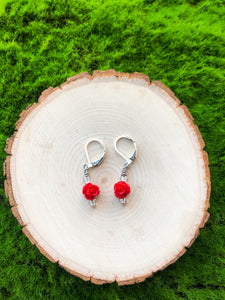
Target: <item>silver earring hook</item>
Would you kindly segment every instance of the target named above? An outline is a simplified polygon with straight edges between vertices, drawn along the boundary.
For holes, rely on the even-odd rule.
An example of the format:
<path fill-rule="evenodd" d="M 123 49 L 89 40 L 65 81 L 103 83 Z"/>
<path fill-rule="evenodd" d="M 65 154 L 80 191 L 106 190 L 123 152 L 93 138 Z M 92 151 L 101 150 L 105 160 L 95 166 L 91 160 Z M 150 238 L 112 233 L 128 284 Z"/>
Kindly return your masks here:
<path fill-rule="evenodd" d="M 130 166 L 132 162 L 133 162 L 137 155 L 137 147 L 136 143 L 133 138 L 132 138 L 128 136 L 119 136 L 115 141 L 114 146 L 115 150 L 119 155 L 125 159 L 125 162 L 122 171 L 121 176 L 121 180 L 126 181 L 127 178 L 126 173 L 127 170 Z M 125 139 L 131 141 L 134 147 L 134 151 L 130 158 L 128 157 L 124 154 L 118 150 L 117 144 L 119 140 L 124 139 Z"/>
<path fill-rule="evenodd" d="M 97 139 L 92 139 L 88 141 L 85 146 L 85 151 L 87 159 L 87 163 L 84 164 L 84 179 L 86 183 L 91 181 L 88 173 L 88 169 L 98 165 L 102 162 L 105 156 L 105 148 L 104 144 L 101 140 Z M 97 160 L 93 162 L 90 161 L 90 158 L 88 152 L 88 146 L 93 142 L 98 142 L 101 146 L 103 148 L 103 152 L 101 157 Z"/>
<path fill-rule="evenodd" d="M 87 163 L 85 165 L 87 169 L 88 169 L 95 166 L 99 165 L 103 160 L 105 156 L 106 152 L 105 151 L 105 146 L 103 142 L 101 140 L 97 139 L 92 139 L 88 141 L 85 146 L 85 151 L 87 159 Z M 88 146 L 93 142 L 98 142 L 101 146 L 103 150 L 102 156 L 97 160 L 92 162 L 91 163 L 88 151 Z"/>
<path fill-rule="evenodd" d="M 137 147 L 136 143 L 133 138 L 132 138 L 128 136 L 120 136 L 115 140 L 114 147 L 116 152 L 120 155 L 126 160 L 125 164 L 129 166 L 133 162 L 137 155 Z M 131 157 L 128 157 L 118 150 L 117 144 L 119 140 L 121 140 L 122 139 L 126 139 L 132 142 L 134 147 L 134 151 Z"/>

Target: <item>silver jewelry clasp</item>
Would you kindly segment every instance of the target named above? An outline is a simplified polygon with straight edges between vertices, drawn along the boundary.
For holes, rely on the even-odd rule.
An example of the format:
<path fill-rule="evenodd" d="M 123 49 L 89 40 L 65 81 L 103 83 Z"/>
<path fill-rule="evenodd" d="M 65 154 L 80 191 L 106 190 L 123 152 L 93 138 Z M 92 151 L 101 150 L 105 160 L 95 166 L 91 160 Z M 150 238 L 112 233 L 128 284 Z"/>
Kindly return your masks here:
<path fill-rule="evenodd" d="M 115 140 L 114 147 L 116 152 L 120 155 L 126 160 L 123 167 L 121 175 L 121 180 L 126 181 L 127 178 L 126 173 L 127 170 L 130 166 L 132 162 L 133 162 L 137 155 L 137 147 L 136 143 L 133 138 L 132 138 L 128 136 L 120 136 Z M 117 145 L 118 141 L 122 139 L 126 139 L 132 142 L 134 147 L 134 151 L 131 157 L 128 157 L 118 150 Z"/>
<path fill-rule="evenodd" d="M 105 155 L 105 147 L 102 141 L 98 139 L 91 139 L 93 140 L 89 140 L 86 144 L 85 147 L 85 151 L 87 159 L 88 162 L 84 165 L 86 165 L 88 169 L 95 166 L 99 165 L 103 160 Z M 101 157 L 97 160 L 93 162 L 91 162 L 89 157 L 88 150 L 88 145 L 93 142 L 97 142 L 102 146 L 103 152 Z"/>
<path fill-rule="evenodd" d="M 84 172 L 85 182 L 90 182 L 90 179 L 88 173 L 88 169 L 99 165 L 103 160 L 105 156 L 106 152 L 105 151 L 105 147 L 102 141 L 98 139 L 92 139 L 88 141 L 85 146 L 85 151 L 87 159 L 87 163 L 84 164 Z M 103 150 L 102 156 L 97 160 L 92 162 L 91 163 L 90 158 L 88 152 L 88 146 L 93 142 L 98 142 L 101 146 Z"/>

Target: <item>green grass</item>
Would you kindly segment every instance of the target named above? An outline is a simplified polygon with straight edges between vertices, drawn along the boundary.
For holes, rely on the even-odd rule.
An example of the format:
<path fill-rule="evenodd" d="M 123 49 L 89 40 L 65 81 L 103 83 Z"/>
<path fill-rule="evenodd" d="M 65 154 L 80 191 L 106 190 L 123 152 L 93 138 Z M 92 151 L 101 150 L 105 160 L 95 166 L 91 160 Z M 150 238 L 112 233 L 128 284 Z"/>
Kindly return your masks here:
<path fill-rule="evenodd" d="M 203 136 L 209 156 L 212 185 L 210 219 L 193 245 L 176 263 L 142 283 L 130 286 L 119 287 L 116 283 L 102 286 L 97 286 L 72 276 L 57 265 L 50 262 L 28 241 L 11 212 L 9 203 L 5 196 L 3 186 L 3 172 L 0 168 L 0 223 L 0 299 L 98 299 L 103 300 L 172 299 L 225 299 L 225 144 L 225 91 L 224 87 L 225 69 L 225 4 L 223 0 L 190 1 L 112 0 L 105 1 L 95 0 L 37 0 L 1 1 L 0 8 L 0 157 L 1 166 L 5 159 L 4 147 L 6 140 L 12 133 L 20 112 L 29 104 L 37 100 L 41 92 L 50 86 L 56 86 L 64 82 L 67 77 L 83 71 L 104 70 L 112 67 L 118 71 L 131 72 L 137 71 L 149 75 L 152 80 L 160 80 L 173 90 L 180 99 L 190 110 Z"/>
<path fill-rule="evenodd" d="M 0 5 L 0 16 L 4 13 L 6 4 L 10 1 L 8 0 L 1 0 Z"/>

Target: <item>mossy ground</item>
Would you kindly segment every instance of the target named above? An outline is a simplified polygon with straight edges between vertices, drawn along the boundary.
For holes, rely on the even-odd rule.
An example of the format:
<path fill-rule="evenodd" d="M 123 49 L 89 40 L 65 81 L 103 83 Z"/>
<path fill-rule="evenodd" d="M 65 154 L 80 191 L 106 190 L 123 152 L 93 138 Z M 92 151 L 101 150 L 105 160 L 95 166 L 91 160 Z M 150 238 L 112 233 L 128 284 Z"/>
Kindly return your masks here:
<path fill-rule="evenodd" d="M 41 0 L 37 1 L 27 0 L 0 1 L 0 161 L 2 166 L 6 156 L 4 149 L 6 140 L 12 133 L 20 112 L 28 105 L 37 100 L 41 92 L 50 86 L 56 86 L 64 82 L 67 77 L 83 71 L 104 70 L 112 67 L 118 71 L 131 72 L 137 71 L 149 75 L 152 80 L 160 80 L 174 91 L 178 97 L 189 109 L 204 138 L 209 156 L 212 185 L 210 219 L 193 245 L 176 263 L 142 283 L 130 286 L 119 287 L 116 283 L 102 286 L 97 286 L 72 276 L 57 265 L 50 262 L 28 241 L 11 212 L 9 203 L 5 196 L 3 186 L 3 172 L 0 168 L 0 194 L 1 198 L 0 211 L 0 299 L 125 299 L 129 300 L 142 299 L 225 299 L 225 145 L 225 91 L 224 86 L 225 64 L 225 4 L 223 0 L 206 1 L 182 0 L 171 1 L 131 0 L 75 0 Z"/>

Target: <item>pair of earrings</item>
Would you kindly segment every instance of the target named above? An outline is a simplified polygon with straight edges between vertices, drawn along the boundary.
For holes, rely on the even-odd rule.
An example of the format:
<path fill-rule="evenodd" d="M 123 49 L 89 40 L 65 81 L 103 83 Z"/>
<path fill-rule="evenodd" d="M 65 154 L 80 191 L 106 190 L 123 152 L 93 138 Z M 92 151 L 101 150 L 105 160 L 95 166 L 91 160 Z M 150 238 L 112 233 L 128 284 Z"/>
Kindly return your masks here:
<path fill-rule="evenodd" d="M 116 152 L 120 155 L 126 160 L 123 166 L 121 174 L 120 179 L 114 186 L 114 192 L 115 196 L 119 199 L 120 203 L 125 204 L 127 203 L 127 196 L 130 192 L 130 185 L 126 183 L 127 179 L 127 170 L 136 157 L 137 155 L 137 147 L 136 143 L 132 137 L 126 136 L 120 136 L 115 140 L 114 147 Z M 84 164 L 84 176 L 85 184 L 83 188 L 82 192 L 84 196 L 89 202 L 91 206 L 96 206 L 96 198 L 100 192 L 99 186 L 92 184 L 89 175 L 88 170 L 93 167 L 98 166 L 103 160 L 106 154 L 105 147 L 102 141 L 98 139 L 93 139 L 89 140 L 85 146 L 85 151 L 87 159 L 87 163 Z M 93 142 L 97 142 L 102 146 L 103 152 L 101 158 L 91 163 L 89 156 L 88 151 L 88 145 Z M 134 148 L 134 152 L 130 158 L 127 157 L 122 153 L 118 150 L 117 146 L 118 140 L 125 139 L 133 143 Z"/>

